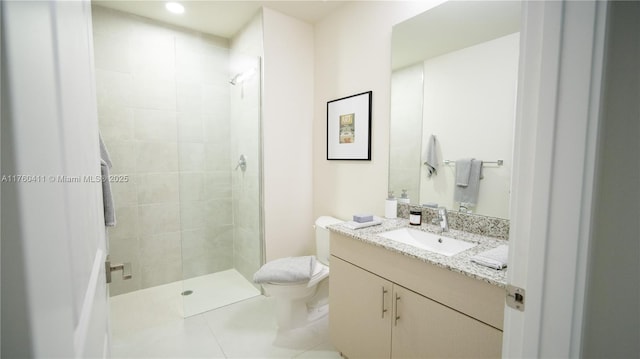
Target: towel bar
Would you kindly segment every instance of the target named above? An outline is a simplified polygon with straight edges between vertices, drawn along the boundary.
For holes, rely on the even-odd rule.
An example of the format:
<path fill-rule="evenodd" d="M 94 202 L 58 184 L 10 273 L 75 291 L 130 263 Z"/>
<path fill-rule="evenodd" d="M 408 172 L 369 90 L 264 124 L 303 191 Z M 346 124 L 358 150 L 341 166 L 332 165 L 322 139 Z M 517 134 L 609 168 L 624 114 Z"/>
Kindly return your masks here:
<path fill-rule="evenodd" d="M 495 161 L 483 161 L 483 167 L 484 165 L 485 164 L 495 164 L 498 166 L 502 166 L 504 162 L 503 160 L 499 160 Z M 443 161 L 445 165 L 455 164 L 456 161 L 450 160 L 445 160 Z"/>

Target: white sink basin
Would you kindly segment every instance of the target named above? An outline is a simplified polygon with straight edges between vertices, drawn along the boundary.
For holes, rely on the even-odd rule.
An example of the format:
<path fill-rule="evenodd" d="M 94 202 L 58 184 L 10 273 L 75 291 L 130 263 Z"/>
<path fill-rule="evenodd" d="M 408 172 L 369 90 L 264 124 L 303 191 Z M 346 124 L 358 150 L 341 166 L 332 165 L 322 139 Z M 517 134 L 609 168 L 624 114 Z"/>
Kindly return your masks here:
<path fill-rule="evenodd" d="M 433 233 L 407 228 L 403 228 L 394 230 L 377 234 L 388 239 L 416 247 L 433 252 L 447 256 L 452 256 L 468 249 L 475 247 L 477 244 L 438 235 Z"/>

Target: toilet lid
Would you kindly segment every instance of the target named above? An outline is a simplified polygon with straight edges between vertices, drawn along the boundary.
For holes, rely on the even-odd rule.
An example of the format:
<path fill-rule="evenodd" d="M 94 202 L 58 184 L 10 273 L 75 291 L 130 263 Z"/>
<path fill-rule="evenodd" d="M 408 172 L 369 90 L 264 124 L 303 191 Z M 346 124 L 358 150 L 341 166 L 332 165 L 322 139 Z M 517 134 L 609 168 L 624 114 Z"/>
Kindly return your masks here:
<path fill-rule="evenodd" d="M 281 285 L 298 285 L 308 283 L 308 287 L 313 286 L 321 280 L 327 277 L 329 272 L 329 267 L 317 261 L 311 278 L 307 281 L 295 282 L 296 283 L 286 282 L 279 282 L 273 281 L 269 282 L 270 284 Z"/>

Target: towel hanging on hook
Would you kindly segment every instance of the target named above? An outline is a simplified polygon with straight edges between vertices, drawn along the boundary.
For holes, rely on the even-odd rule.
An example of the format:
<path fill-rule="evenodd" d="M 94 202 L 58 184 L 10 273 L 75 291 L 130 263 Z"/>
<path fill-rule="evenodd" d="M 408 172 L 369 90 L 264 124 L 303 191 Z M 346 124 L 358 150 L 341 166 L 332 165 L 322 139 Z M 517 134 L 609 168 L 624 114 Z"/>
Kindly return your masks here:
<path fill-rule="evenodd" d="M 425 160 L 424 165 L 427 166 L 427 177 L 432 177 L 432 175 L 437 175 L 438 162 L 437 159 L 437 146 L 436 139 L 435 135 L 431 134 L 427 142 L 425 153 Z"/>

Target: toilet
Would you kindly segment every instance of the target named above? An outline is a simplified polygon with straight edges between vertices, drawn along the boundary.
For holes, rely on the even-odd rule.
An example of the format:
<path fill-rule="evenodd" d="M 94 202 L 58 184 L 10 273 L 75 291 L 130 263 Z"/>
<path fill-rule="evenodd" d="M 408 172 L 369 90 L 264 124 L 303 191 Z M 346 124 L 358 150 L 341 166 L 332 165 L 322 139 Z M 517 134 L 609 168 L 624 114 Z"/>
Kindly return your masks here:
<path fill-rule="evenodd" d="M 316 259 L 316 264 L 310 280 L 292 283 L 281 283 L 275 282 L 261 283 L 266 295 L 274 298 L 276 305 L 277 322 L 280 329 L 291 329 L 300 327 L 325 316 L 328 312 L 328 288 L 329 266 L 329 242 L 330 234 L 327 226 L 343 222 L 342 220 L 327 216 L 322 216 L 317 219 L 315 223 Z"/>

